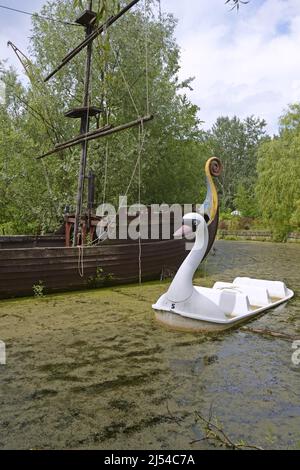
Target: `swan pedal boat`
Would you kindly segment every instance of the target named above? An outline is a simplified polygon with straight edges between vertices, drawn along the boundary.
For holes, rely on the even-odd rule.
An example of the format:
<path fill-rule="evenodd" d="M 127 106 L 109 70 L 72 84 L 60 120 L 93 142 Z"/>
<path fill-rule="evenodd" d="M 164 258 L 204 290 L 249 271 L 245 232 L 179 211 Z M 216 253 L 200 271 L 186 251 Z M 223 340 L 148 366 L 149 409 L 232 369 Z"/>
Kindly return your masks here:
<path fill-rule="evenodd" d="M 284 282 L 238 277 L 232 283 L 216 282 L 212 288 L 193 286 L 193 277 L 200 264 L 205 258 L 213 245 L 217 233 L 219 208 L 217 191 L 211 176 L 219 176 L 222 168 L 220 160 L 212 157 L 207 163 L 205 168 L 207 180 L 207 196 L 199 211 L 184 215 L 182 225 L 174 234 L 174 238 L 183 237 L 187 238 L 193 236 L 195 242 L 191 251 L 180 267 L 167 292 L 161 296 L 157 302 L 152 306 L 156 313 L 157 320 L 172 327 L 184 329 L 203 330 L 226 329 L 277 306 L 293 297 L 293 291 L 287 288 Z"/>
<path fill-rule="evenodd" d="M 251 318 L 279 305 L 291 299 L 294 295 L 293 291 L 287 288 L 283 282 L 262 280 L 243 277 L 237 277 L 232 283 L 216 282 L 212 288 L 193 286 L 193 292 L 189 299 L 185 301 L 175 303 L 168 299 L 168 295 L 164 294 L 152 308 L 158 312 L 156 314 L 157 320 L 174 327 L 178 326 L 187 327 L 187 329 L 206 329 L 225 329 L 233 326 Z M 183 322 L 178 318 L 173 315 L 196 321 L 198 322 Z M 162 314 L 169 311 L 170 315 Z"/>

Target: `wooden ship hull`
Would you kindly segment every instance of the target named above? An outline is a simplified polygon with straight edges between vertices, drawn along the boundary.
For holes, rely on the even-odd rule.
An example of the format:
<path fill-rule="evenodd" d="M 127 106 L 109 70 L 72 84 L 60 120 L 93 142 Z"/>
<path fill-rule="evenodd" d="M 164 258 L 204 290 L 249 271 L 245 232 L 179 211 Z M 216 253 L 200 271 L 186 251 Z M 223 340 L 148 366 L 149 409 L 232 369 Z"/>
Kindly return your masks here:
<path fill-rule="evenodd" d="M 18 241 L 6 240 L 2 236 L 0 243 L 4 248 L 0 249 L 0 299 L 34 295 L 35 286 L 41 285 L 44 294 L 89 288 L 93 288 L 138 282 L 140 275 L 140 265 L 142 280 L 158 280 L 172 275 L 179 266 L 187 254 L 184 240 L 165 240 L 143 241 L 141 245 L 141 264 L 139 260 L 140 247 L 138 242 L 117 240 L 94 247 L 68 248 L 63 246 L 63 240 L 59 237 L 53 237 L 53 246 L 48 246 L 51 242 L 50 237 L 45 240 L 41 237 L 23 237 L 23 242 Z M 32 248 L 27 246 L 32 242 Z M 22 247 L 22 242 L 27 247 Z M 47 247 L 42 245 L 48 243 Z"/>
<path fill-rule="evenodd" d="M 121 225 L 117 223 L 117 238 L 113 240 L 106 240 L 97 245 L 71 247 L 70 233 L 74 228 L 73 217 L 66 217 L 65 230 L 65 235 L 47 236 L 28 236 L 0 237 L 0 299 L 34 295 L 36 286 L 42 286 L 41 291 L 45 294 L 139 282 L 139 281 L 156 280 L 173 276 L 187 254 L 186 247 L 184 239 L 176 240 L 171 235 L 168 240 L 163 239 L 164 228 L 168 228 L 170 234 L 174 233 L 174 220 L 172 216 L 167 227 L 161 220 L 156 224 L 147 224 L 147 229 L 141 242 L 128 238 L 123 240 L 119 238 L 119 232 Z M 88 234 L 91 240 L 97 241 L 96 227 L 99 220 L 94 217 L 90 223 L 90 231 L 85 230 L 85 223 L 82 221 L 83 231 L 83 240 Z M 150 236 L 152 228 L 157 228 L 159 239 L 153 241 Z M 129 216 L 128 223 L 134 218 Z"/>

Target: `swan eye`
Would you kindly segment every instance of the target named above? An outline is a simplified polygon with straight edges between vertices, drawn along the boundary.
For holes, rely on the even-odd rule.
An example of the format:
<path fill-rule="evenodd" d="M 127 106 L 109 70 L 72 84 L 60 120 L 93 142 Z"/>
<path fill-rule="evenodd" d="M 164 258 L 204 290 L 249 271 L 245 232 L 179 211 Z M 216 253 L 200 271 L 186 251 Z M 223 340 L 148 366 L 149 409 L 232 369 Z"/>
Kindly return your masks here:
<path fill-rule="evenodd" d="M 198 220 L 194 219 L 192 221 L 192 228 L 193 232 L 196 232 L 197 226 L 197 221 Z"/>

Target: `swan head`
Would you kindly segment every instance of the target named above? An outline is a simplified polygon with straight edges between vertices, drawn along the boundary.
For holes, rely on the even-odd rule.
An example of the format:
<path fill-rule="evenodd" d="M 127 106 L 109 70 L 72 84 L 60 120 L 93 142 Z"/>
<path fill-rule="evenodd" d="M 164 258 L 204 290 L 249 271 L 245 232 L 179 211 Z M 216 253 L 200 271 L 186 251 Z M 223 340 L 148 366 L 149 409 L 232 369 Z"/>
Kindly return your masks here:
<path fill-rule="evenodd" d="M 202 215 L 198 213 L 193 212 L 185 215 L 184 216 L 182 221 L 182 225 L 174 234 L 174 238 L 190 237 L 194 234 L 195 236 L 199 235 L 206 225 L 207 225 L 205 219 Z"/>

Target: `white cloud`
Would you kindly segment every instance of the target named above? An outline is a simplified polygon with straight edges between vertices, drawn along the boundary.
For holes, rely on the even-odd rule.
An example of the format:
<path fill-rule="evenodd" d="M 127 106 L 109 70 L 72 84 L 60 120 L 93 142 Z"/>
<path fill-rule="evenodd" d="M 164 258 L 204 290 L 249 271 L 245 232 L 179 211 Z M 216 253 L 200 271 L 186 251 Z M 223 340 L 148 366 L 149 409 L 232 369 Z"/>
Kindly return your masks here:
<path fill-rule="evenodd" d="M 192 101 L 201 106 L 200 118 L 205 121 L 205 127 L 209 127 L 219 115 L 237 115 L 243 118 L 251 114 L 267 119 L 269 132 L 277 132 L 278 118 L 289 103 L 300 100 L 300 61 L 298 56 L 300 49 L 300 0 L 250 0 L 249 4 L 241 7 L 238 14 L 225 5 L 225 0 L 161 0 L 163 11 L 173 12 L 179 21 L 176 31 L 177 38 L 182 51 L 181 59 L 182 69 L 180 73 L 181 78 L 195 75 L 194 91 L 188 93 Z M 0 59 L 9 58 L 10 63 L 17 64 L 12 52 L 7 49 L 6 44 L 9 39 L 16 43 L 22 50 L 26 51 L 30 34 L 30 17 L 23 15 L 0 10 Z M 32 11 L 38 11 L 46 0 L 5 0 L 5 4 L 11 7 Z"/>
<path fill-rule="evenodd" d="M 177 30 L 177 37 L 182 50 L 182 64 L 181 77 L 195 76 L 194 91 L 189 93 L 190 98 L 201 107 L 200 117 L 205 121 L 205 127 L 209 127 L 219 115 L 237 115 L 243 118 L 252 113 L 267 120 L 269 133 L 277 132 L 278 118 L 289 103 L 300 99 L 300 62 L 297 57 L 300 49 L 300 0 L 251 0 L 250 4 L 242 6 L 239 13 L 229 11 L 222 0 L 199 1 L 193 0 L 184 3 L 179 0 L 163 0 L 164 10 L 172 11 L 180 20 Z"/>

